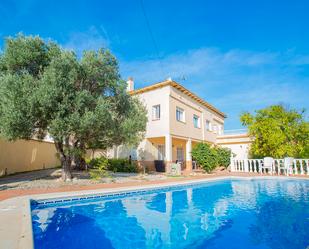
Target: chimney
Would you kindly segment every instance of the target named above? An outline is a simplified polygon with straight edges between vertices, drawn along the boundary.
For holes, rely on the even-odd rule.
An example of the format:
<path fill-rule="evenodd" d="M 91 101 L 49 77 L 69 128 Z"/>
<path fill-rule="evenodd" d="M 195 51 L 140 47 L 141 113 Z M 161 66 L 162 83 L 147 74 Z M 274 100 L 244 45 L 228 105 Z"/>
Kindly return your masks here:
<path fill-rule="evenodd" d="M 129 77 L 127 81 L 127 91 L 129 92 L 134 90 L 134 82 L 132 77 Z"/>

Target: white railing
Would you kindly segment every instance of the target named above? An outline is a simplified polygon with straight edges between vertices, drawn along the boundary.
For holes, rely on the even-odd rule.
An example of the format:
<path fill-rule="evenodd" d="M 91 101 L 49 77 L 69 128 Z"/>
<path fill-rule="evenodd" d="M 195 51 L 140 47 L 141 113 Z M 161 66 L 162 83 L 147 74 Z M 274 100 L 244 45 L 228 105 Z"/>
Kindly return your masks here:
<path fill-rule="evenodd" d="M 265 173 L 274 174 L 281 175 L 279 174 L 292 175 L 309 175 L 309 159 L 293 159 L 292 163 L 288 165 L 284 159 L 274 159 L 272 165 L 267 167 L 266 166 L 263 159 L 231 159 L 231 164 L 230 166 L 231 172 L 237 172 L 260 173 Z"/>
<path fill-rule="evenodd" d="M 229 130 L 224 130 L 222 135 L 232 135 L 247 134 L 248 132 L 248 130 L 246 129 L 233 129 Z"/>

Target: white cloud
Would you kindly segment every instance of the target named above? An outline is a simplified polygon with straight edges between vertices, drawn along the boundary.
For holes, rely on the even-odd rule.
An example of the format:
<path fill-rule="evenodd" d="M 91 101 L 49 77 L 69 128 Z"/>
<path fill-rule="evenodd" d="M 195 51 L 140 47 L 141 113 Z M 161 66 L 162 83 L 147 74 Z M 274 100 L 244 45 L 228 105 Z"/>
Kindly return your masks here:
<path fill-rule="evenodd" d="M 294 50 L 283 53 L 266 51 L 262 52 L 248 51 L 236 49 L 228 51 L 223 51 L 216 48 L 200 48 L 202 49 L 191 50 L 184 53 L 178 53 L 167 56 L 160 60 L 148 59 L 150 60 L 121 61 L 120 66 L 123 77 L 132 76 L 136 81 L 138 88 L 171 77 L 219 108 L 223 111 L 227 113 L 229 117 L 227 123 L 229 128 L 235 128 L 240 125 L 238 120 L 240 111 L 252 111 L 270 104 L 285 103 L 297 108 L 305 107 L 309 109 L 307 98 L 309 90 L 309 81 L 308 66 L 308 55 L 296 54 Z M 185 75 L 186 81 L 182 80 Z"/>
<path fill-rule="evenodd" d="M 75 32 L 70 33 L 69 36 L 68 41 L 62 46 L 67 49 L 73 50 L 79 55 L 81 55 L 84 50 L 96 50 L 100 48 L 105 48 L 109 46 L 110 44 L 109 39 L 107 33 L 103 27 L 97 28 L 95 26 L 91 26 L 89 29 L 84 32 L 77 31 Z"/>
<path fill-rule="evenodd" d="M 248 69 L 262 65 L 272 64 L 276 60 L 277 54 L 273 53 L 256 53 L 248 51 L 236 50 L 232 50 L 225 52 L 223 52 L 215 48 L 202 48 L 195 50 L 191 50 L 185 53 L 180 53 L 168 56 L 160 60 L 146 60 L 128 61 L 121 64 L 122 71 L 126 74 L 131 75 L 136 75 L 140 81 L 147 82 L 161 80 L 170 76 L 174 78 L 178 78 L 184 75 L 190 77 L 203 74 L 203 75 L 208 75 L 207 79 L 219 76 L 222 80 L 222 76 L 230 75 L 232 69 L 234 71 L 247 68 Z"/>
<path fill-rule="evenodd" d="M 297 54 L 294 48 L 285 52 L 264 51 L 260 52 L 236 49 L 225 51 L 212 47 L 207 47 L 169 55 L 159 59 L 120 60 L 120 67 L 123 78 L 130 76 L 134 78 L 137 86 L 142 87 L 171 77 L 214 105 L 227 114 L 229 118 L 226 123 L 228 128 L 236 128 L 240 127 L 239 114 L 243 111 L 252 111 L 272 104 L 283 103 L 299 108 L 309 108 L 307 97 L 309 90 L 309 75 L 308 71 L 309 55 Z M 110 40 L 104 28 L 97 28 L 93 26 L 84 32 L 72 32 L 69 36 L 68 42 L 64 44 L 65 48 L 75 50 L 80 56 L 83 50 L 96 49 L 103 47 L 110 47 Z"/>

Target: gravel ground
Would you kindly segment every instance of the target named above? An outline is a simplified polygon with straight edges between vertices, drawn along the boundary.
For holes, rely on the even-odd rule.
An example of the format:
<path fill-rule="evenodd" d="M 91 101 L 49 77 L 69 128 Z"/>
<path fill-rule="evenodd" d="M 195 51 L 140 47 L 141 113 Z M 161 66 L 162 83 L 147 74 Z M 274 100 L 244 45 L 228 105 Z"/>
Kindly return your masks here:
<path fill-rule="evenodd" d="M 138 182 L 149 181 L 162 180 L 170 177 L 163 174 L 157 173 L 146 174 L 130 173 L 117 173 L 109 172 L 109 176 L 103 178 L 99 180 L 95 180 L 91 179 L 88 172 L 84 171 L 73 171 L 73 180 L 70 182 L 63 182 L 61 179 L 61 169 L 57 168 L 58 169 L 48 169 L 44 170 L 21 173 L 0 178 L 0 190 L 13 189 L 22 189 L 45 188 L 43 189 L 53 188 L 70 185 L 81 185 L 79 186 L 88 185 L 102 183 L 109 183 L 113 182 L 117 183 L 132 182 Z"/>

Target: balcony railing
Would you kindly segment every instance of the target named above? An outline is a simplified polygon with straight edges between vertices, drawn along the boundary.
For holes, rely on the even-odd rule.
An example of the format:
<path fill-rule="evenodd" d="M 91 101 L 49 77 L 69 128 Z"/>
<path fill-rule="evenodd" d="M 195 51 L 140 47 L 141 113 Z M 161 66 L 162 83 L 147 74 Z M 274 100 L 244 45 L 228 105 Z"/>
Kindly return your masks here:
<path fill-rule="evenodd" d="M 224 130 L 222 135 L 234 135 L 245 134 L 249 131 L 246 129 L 233 129 L 231 130 Z"/>
<path fill-rule="evenodd" d="M 230 166 L 231 172 L 237 172 L 260 173 L 265 173 L 281 175 L 281 174 L 288 175 L 309 175 L 309 159 L 291 159 L 290 161 L 283 159 L 273 159 L 272 163 L 267 162 L 267 164 L 264 159 L 231 159 L 231 164 Z"/>

